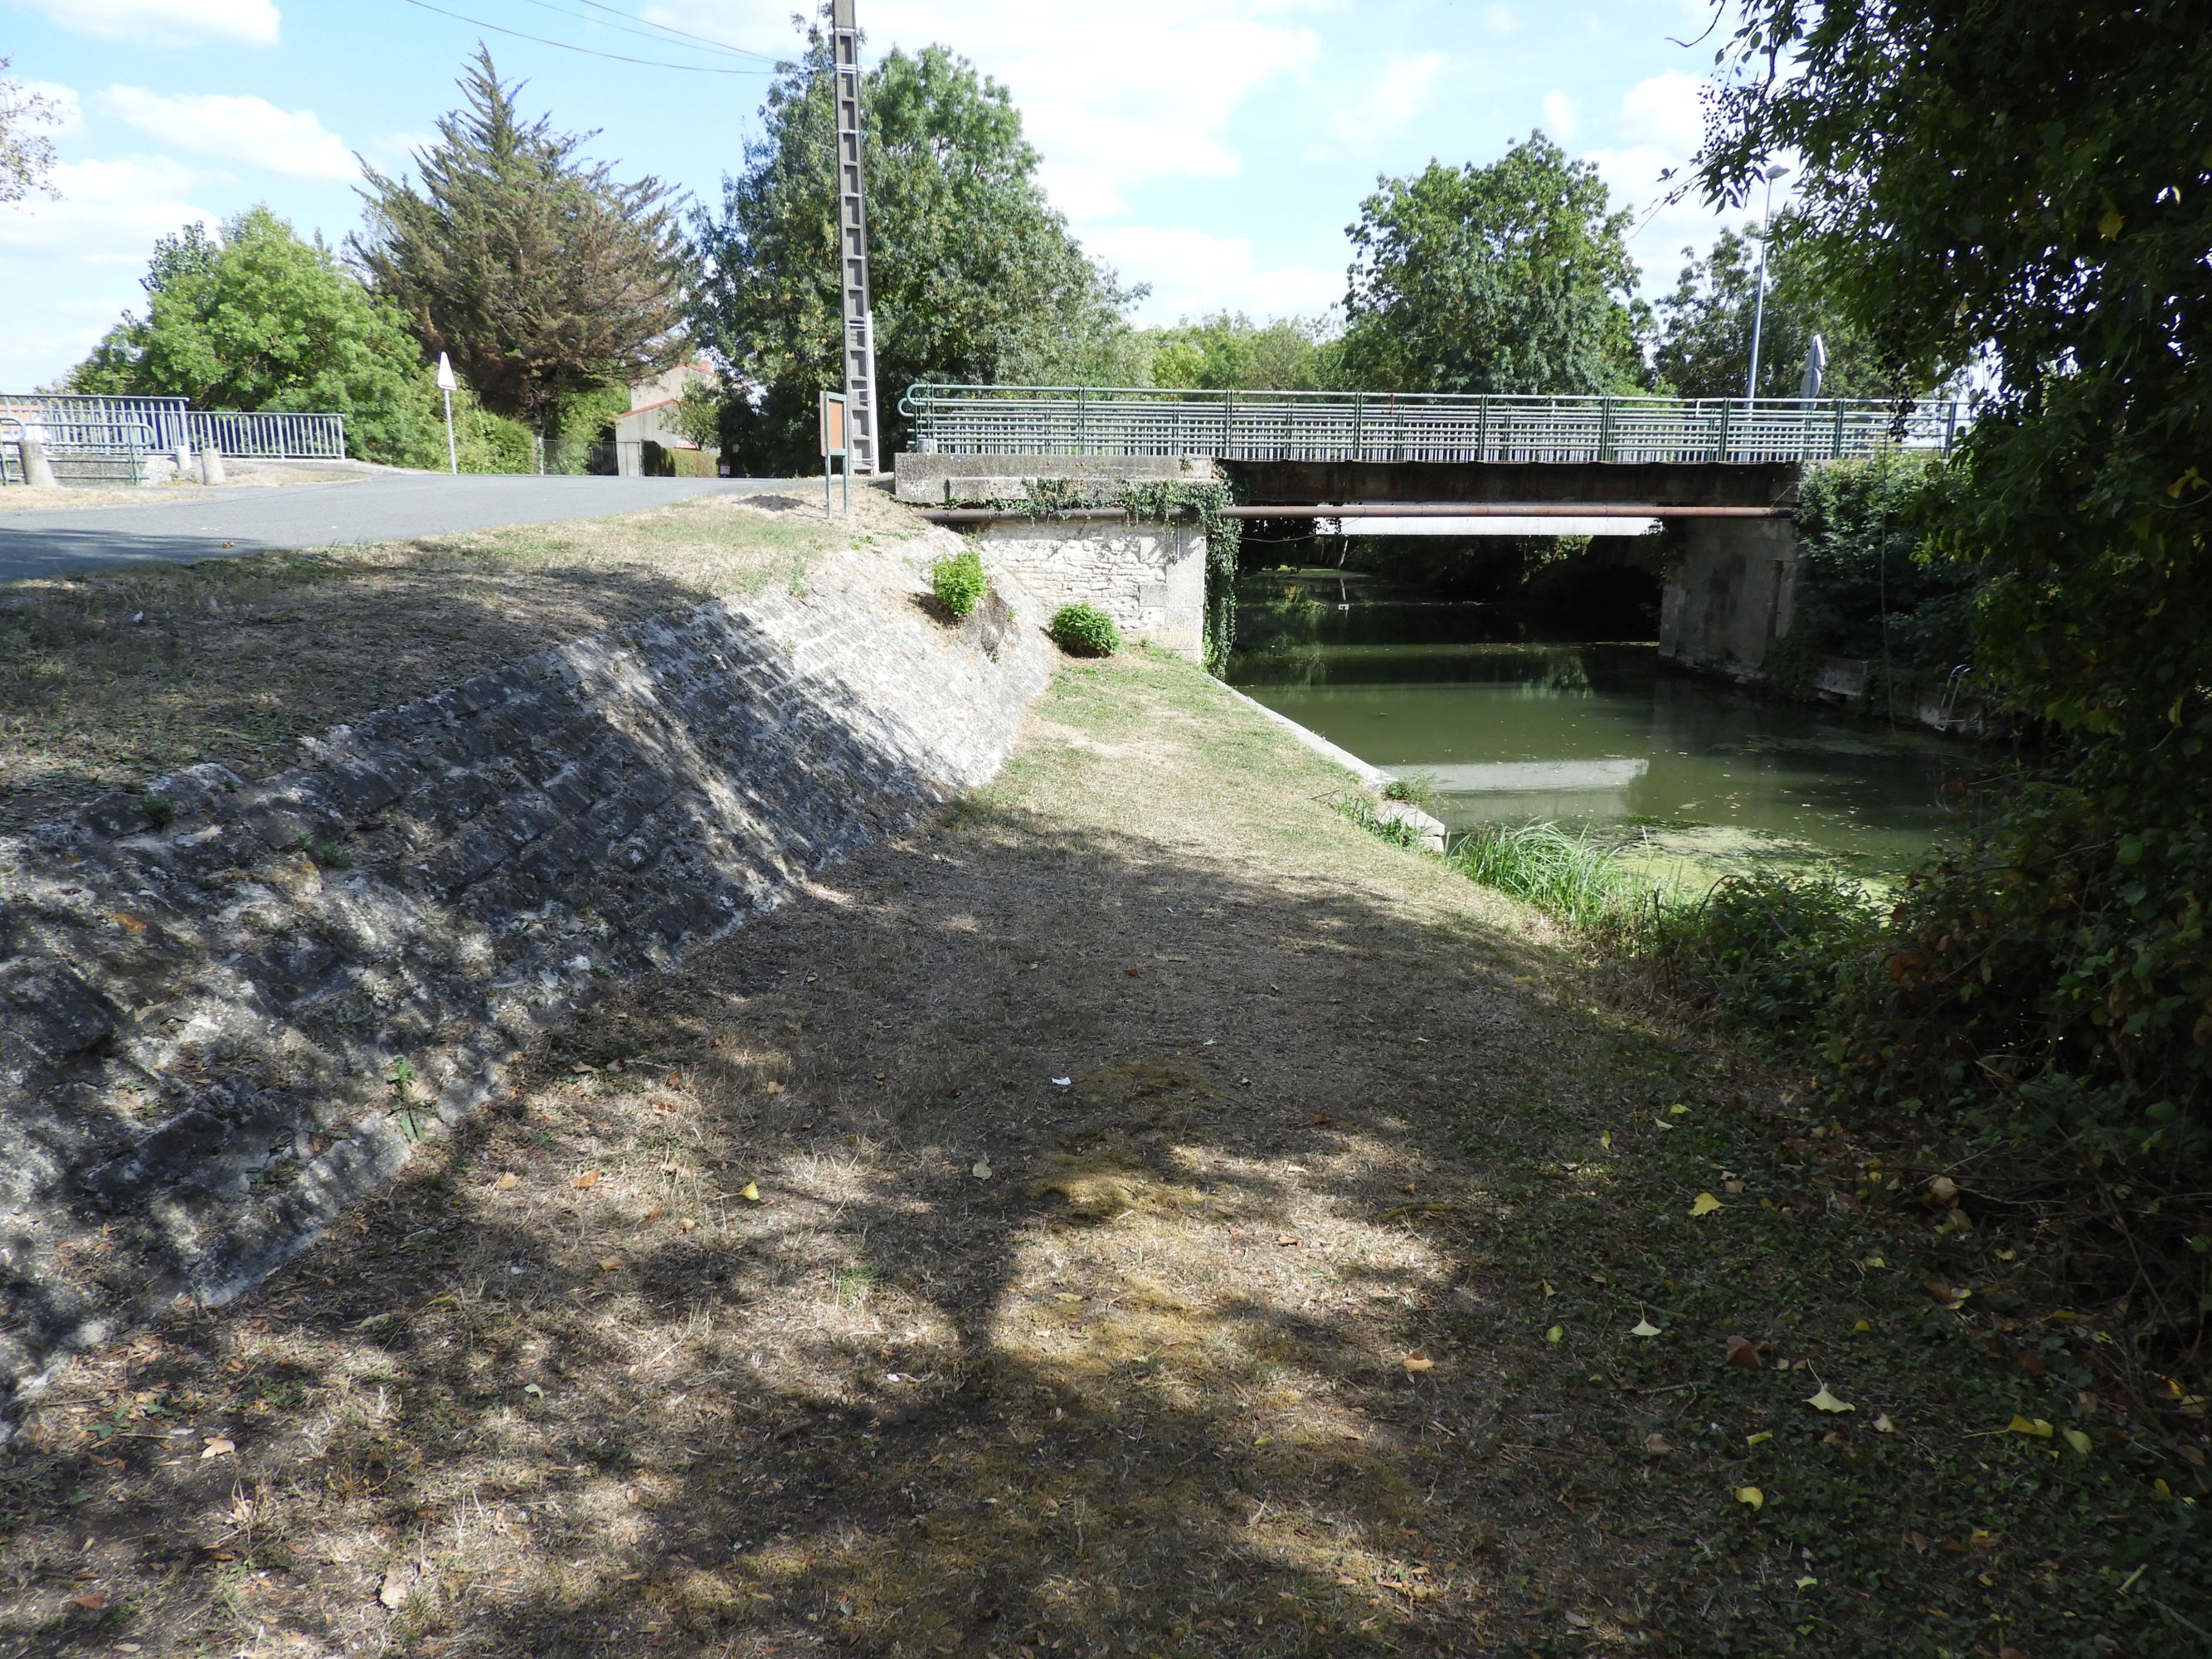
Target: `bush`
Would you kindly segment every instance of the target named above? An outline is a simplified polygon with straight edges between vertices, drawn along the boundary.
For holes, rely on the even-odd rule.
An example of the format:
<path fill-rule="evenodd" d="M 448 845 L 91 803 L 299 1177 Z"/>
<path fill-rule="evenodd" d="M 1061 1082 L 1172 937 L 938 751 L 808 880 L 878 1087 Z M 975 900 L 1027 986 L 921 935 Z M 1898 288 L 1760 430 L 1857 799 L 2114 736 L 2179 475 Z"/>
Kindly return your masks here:
<path fill-rule="evenodd" d="M 930 568 L 930 581 L 936 598 L 954 619 L 963 619 L 972 613 L 988 589 L 988 578 L 979 556 L 971 546 L 939 558 Z"/>
<path fill-rule="evenodd" d="M 1638 942 L 1640 951 L 1725 1023 L 1771 1037 L 1812 1043 L 1833 1028 L 1840 1001 L 1871 963 L 1880 933 L 1880 918 L 1858 883 L 1832 873 L 1759 873 L 1720 880 L 1697 904 L 1656 905 Z"/>
<path fill-rule="evenodd" d="M 1071 655 L 1102 657 L 1110 655 L 1121 647 L 1120 632 L 1111 618 L 1098 608 L 1085 602 L 1064 605 L 1052 617 L 1048 632 L 1063 650 Z"/>

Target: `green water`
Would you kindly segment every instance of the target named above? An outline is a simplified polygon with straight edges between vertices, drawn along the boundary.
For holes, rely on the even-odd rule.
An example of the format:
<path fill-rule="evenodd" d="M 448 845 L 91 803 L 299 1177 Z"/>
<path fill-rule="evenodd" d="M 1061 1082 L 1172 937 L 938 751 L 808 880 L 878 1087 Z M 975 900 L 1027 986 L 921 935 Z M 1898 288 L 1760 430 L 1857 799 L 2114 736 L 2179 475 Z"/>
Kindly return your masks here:
<path fill-rule="evenodd" d="M 1871 872 L 1897 870 L 1956 823 L 1977 769 L 1975 751 L 1929 732 L 1891 731 L 1853 716 L 1760 698 L 1670 669 L 1650 643 L 1571 640 L 1572 619 L 1534 624 L 1499 606 L 1437 601 L 1377 583 L 1265 574 L 1239 583 L 1238 646 L 1230 678 L 1244 691 L 1371 763 L 1398 774 L 1424 773 L 1439 787 L 1438 816 L 1455 830 L 1499 819 L 1552 819 L 1662 857 L 1835 860 Z"/>

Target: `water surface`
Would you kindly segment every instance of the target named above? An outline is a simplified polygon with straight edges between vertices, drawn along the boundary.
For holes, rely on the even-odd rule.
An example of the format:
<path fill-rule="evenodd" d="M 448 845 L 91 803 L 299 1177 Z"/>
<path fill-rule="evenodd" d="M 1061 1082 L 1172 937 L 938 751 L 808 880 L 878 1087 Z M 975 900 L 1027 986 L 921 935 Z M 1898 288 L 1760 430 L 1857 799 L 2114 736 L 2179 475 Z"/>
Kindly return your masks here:
<path fill-rule="evenodd" d="M 1431 777 L 1442 793 L 1438 815 L 1455 830 L 1499 819 L 1549 819 L 1667 852 L 1841 855 L 1855 864 L 1892 868 L 1923 850 L 1954 821 L 1977 765 L 1974 750 L 1929 732 L 1891 730 L 1847 714 L 1764 699 L 1670 668 L 1650 642 L 1575 640 L 1572 618 L 1533 623 L 1498 606 L 1438 601 L 1377 583 L 1261 573 L 1242 580 L 1233 684 L 1378 767 Z"/>

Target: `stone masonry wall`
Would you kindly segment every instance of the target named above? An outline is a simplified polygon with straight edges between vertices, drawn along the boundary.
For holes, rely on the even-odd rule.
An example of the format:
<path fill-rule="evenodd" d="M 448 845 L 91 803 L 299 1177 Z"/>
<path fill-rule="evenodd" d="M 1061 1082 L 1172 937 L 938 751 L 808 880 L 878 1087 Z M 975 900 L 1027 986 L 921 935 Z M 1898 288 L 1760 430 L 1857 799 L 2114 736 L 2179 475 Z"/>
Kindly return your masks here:
<path fill-rule="evenodd" d="M 532 1035 L 562 1017 L 607 977 L 670 966 L 684 947 L 733 929 L 821 867 L 991 776 L 1050 670 L 1039 606 L 1016 588 L 956 634 L 924 611 L 917 566 L 900 552 L 838 555 L 808 578 L 808 591 L 717 602 L 547 652 L 325 734 L 301 768 L 252 785 L 207 764 L 26 835 L 0 837 L 0 1441 L 16 1393 L 73 1347 L 106 1340 L 179 1295 L 225 1302 L 312 1239 L 345 1204 L 391 1180 L 416 1142 L 483 1102 Z M 934 532 L 926 554 L 955 544 Z"/>
<path fill-rule="evenodd" d="M 1202 655 L 1205 604 L 1206 543 L 1195 522 L 1142 523 L 1041 519 L 999 520 L 982 526 L 981 539 L 988 563 L 1010 570 L 1050 611 L 1068 602 L 1088 601 L 1109 615 L 1124 634 L 1196 660 Z"/>

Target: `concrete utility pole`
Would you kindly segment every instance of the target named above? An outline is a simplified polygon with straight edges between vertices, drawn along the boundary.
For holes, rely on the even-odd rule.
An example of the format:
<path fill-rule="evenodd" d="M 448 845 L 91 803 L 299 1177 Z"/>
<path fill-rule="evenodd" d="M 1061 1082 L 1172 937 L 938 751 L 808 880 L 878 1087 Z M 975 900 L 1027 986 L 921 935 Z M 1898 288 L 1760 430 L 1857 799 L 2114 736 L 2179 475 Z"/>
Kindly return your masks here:
<path fill-rule="evenodd" d="M 843 386 L 848 414 L 848 470 L 869 475 L 878 471 L 878 412 L 863 186 L 859 36 L 854 17 L 854 0 L 833 0 L 832 11 L 839 229 L 843 335 Z"/>

